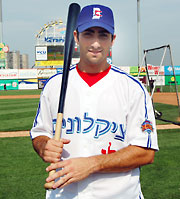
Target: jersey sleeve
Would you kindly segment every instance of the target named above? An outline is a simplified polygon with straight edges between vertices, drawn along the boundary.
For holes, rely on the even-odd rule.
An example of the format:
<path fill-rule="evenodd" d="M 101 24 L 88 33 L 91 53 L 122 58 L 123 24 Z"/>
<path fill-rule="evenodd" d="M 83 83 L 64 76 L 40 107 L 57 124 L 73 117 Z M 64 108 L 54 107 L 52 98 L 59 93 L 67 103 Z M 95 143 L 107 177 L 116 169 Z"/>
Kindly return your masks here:
<path fill-rule="evenodd" d="M 156 125 L 153 107 L 151 98 L 145 87 L 139 83 L 136 87 L 132 93 L 130 97 L 130 101 L 129 112 L 127 120 L 127 131 L 126 129 L 127 136 L 127 140 L 129 145 L 134 145 L 143 147 L 147 148 L 151 148 L 157 150 L 159 149 L 158 146 L 157 136 Z"/>
<path fill-rule="evenodd" d="M 42 91 L 40 99 L 39 104 L 37 111 L 36 116 L 34 120 L 33 126 L 30 132 L 31 139 L 33 139 L 38 136 L 47 136 L 51 138 L 53 137 L 52 117 L 51 114 L 50 109 L 50 105 L 48 99 L 48 98 L 44 93 L 44 91 Z"/>

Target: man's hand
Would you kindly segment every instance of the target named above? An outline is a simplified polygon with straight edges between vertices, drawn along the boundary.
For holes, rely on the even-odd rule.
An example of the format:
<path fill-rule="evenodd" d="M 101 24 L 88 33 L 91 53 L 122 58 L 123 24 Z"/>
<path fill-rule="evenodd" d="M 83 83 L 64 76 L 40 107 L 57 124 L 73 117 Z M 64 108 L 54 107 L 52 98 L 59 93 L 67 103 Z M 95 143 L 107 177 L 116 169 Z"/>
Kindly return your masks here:
<path fill-rule="evenodd" d="M 53 185 L 53 189 L 59 188 L 63 188 L 65 186 L 78 181 L 82 180 L 86 178 L 92 173 L 94 168 L 92 163 L 93 159 L 94 158 L 88 157 L 86 158 L 74 158 L 62 161 L 56 163 L 52 163 L 51 165 L 46 168 L 47 173 L 48 172 L 55 169 L 61 168 L 61 170 L 56 172 L 56 173 L 46 179 L 47 182 L 50 182 L 58 178 L 61 178 Z"/>
<path fill-rule="evenodd" d="M 62 152 L 63 152 L 63 145 L 66 144 L 67 144 L 71 141 L 66 139 L 61 139 L 58 141 L 53 139 L 49 139 L 44 147 L 44 150 L 42 156 L 43 160 L 46 162 L 54 163 L 60 161 Z"/>
<path fill-rule="evenodd" d="M 61 169 L 51 176 L 50 176 L 45 180 L 48 182 L 54 181 L 55 179 L 60 178 L 53 186 L 52 189 L 61 188 L 72 183 L 82 180 L 88 177 L 90 174 L 98 172 L 103 173 L 126 172 L 133 169 L 153 162 L 154 156 L 155 151 L 153 149 L 149 149 L 141 147 L 135 146 L 129 145 L 131 146 L 126 147 L 115 152 L 110 154 L 106 154 L 80 158 L 74 158 L 66 160 L 53 163 L 48 167 L 46 169 L 47 172 L 57 169 Z"/>
<path fill-rule="evenodd" d="M 58 162 L 60 161 L 62 152 L 63 152 L 63 145 L 66 144 L 70 143 L 70 140 L 66 139 L 61 139 L 58 141 L 49 138 L 45 136 L 39 136 L 33 140 L 33 146 L 36 151 L 45 162 L 53 163 Z"/>

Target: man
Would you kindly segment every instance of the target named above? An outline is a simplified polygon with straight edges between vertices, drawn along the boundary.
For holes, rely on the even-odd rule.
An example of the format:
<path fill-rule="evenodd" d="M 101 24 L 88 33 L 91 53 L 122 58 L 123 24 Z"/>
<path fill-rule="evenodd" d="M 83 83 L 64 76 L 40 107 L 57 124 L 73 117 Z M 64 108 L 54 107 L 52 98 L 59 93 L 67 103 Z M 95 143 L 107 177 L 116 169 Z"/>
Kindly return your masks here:
<path fill-rule="evenodd" d="M 47 172 L 56 169 L 56 173 L 46 179 L 47 183 L 55 180 L 53 190 L 47 190 L 46 198 L 79 199 L 138 199 L 143 198 L 139 180 L 140 171 L 139 167 L 153 162 L 155 150 L 158 150 L 156 129 L 153 109 L 151 100 L 144 86 L 137 80 L 114 66 L 107 63 L 107 55 L 115 40 L 113 14 L 110 8 L 100 5 L 91 5 L 83 8 L 79 16 L 77 24 L 77 29 L 74 33 L 74 38 L 80 48 L 80 62 L 76 65 L 71 67 L 67 89 L 61 137 L 61 141 L 56 141 L 52 139 L 57 115 L 60 85 L 62 74 L 59 74 L 49 79 L 42 92 L 39 106 L 31 133 L 34 148 L 44 161 L 52 163 L 46 170 Z"/>
<path fill-rule="evenodd" d="M 150 80 L 149 79 L 150 89 L 151 94 L 152 93 L 154 86 L 154 79 L 153 81 L 152 76 Z"/>

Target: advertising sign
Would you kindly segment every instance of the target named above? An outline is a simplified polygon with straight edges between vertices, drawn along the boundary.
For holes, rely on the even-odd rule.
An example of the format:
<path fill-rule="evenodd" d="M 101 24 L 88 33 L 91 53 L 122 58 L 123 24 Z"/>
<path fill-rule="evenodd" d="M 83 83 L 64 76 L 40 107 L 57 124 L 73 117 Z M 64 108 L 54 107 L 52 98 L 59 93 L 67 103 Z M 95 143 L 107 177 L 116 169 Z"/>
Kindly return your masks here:
<path fill-rule="evenodd" d="M 38 80 L 36 79 L 19 79 L 18 81 L 19 85 L 19 89 L 21 90 L 26 89 L 38 89 Z"/>
<path fill-rule="evenodd" d="M 133 76 L 138 76 L 139 72 L 139 70 L 138 66 L 134 66 L 130 67 L 130 74 Z M 141 67 L 140 70 L 140 76 L 146 76 L 146 71 L 145 67 Z"/>
<path fill-rule="evenodd" d="M 0 51 L 0 58 L 1 62 L 3 60 L 5 60 L 5 53 L 2 51 Z"/>
<path fill-rule="evenodd" d="M 44 42 L 51 43 L 57 43 L 64 44 L 65 40 L 65 38 L 63 37 L 55 37 L 49 36 L 51 37 L 44 37 Z"/>
<path fill-rule="evenodd" d="M 154 80 L 154 83 L 156 83 L 156 86 L 161 86 L 165 85 L 165 76 L 149 76 L 151 77 L 149 78 Z"/>
<path fill-rule="evenodd" d="M 56 68 L 58 74 L 59 73 L 63 73 L 63 67 L 59 68 Z"/>
<path fill-rule="evenodd" d="M 133 73 L 138 73 L 138 66 L 132 66 L 130 67 L 130 71 L 131 75 Z"/>
<path fill-rule="evenodd" d="M 48 79 L 38 79 L 38 88 L 41 89 L 43 88 L 47 80 Z"/>
<path fill-rule="evenodd" d="M 35 55 L 36 53 L 36 59 L 37 61 L 41 61 L 42 59 L 42 61 L 47 60 L 47 46 L 36 46 L 36 50 Z"/>
<path fill-rule="evenodd" d="M 0 90 L 4 90 L 4 85 L 6 85 L 6 90 L 18 90 L 18 80 L 0 80 Z"/>
<path fill-rule="evenodd" d="M 56 74 L 57 74 L 57 70 L 55 69 L 38 69 L 37 71 L 38 75 L 37 73 L 38 77 L 39 78 L 48 78 Z"/>
<path fill-rule="evenodd" d="M 55 21 L 45 25 L 45 27 L 41 29 L 39 33 L 38 33 L 36 37 L 37 39 L 37 45 L 64 45 L 65 37 L 66 26 L 61 20 L 59 21 Z"/>
<path fill-rule="evenodd" d="M 159 67 L 161 66 L 157 66 L 149 65 L 148 63 L 147 68 L 148 66 L 148 71 L 149 75 L 158 75 L 163 76 L 164 74 L 164 66 Z"/>
<path fill-rule="evenodd" d="M 165 72 L 165 75 L 173 75 L 173 70 L 172 66 L 165 66 L 165 70 L 164 68 Z M 175 75 L 180 75 L 180 66 L 174 66 Z"/>
<path fill-rule="evenodd" d="M 5 45 L 7 46 L 4 46 L 2 50 L 6 53 L 10 52 L 9 51 L 9 46 Z"/>
<path fill-rule="evenodd" d="M 37 78 L 37 69 L 20 69 L 18 74 L 18 78 L 20 79 L 24 79 L 25 77 L 25 79 L 30 78 Z"/>
<path fill-rule="evenodd" d="M 35 61 L 35 66 L 38 66 L 36 67 L 41 66 L 62 66 L 63 64 L 63 60 L 58 60 L 56 61 Z"/>
<path fill-rule="evenodd" d="M 6 44 L 5 46 L 5 43 L 0 43 L 0 68 L 6 69 L 4 68 L 6 68 L 5 53 L 6 52 L 10 51 L 9 50 L 9 48 Z"/>
<path fill-rule="evenodd" d="M 112 58 L 107 57 L 109 58 L 107 58 L 107 63 L 110 64 L 112 64 Z"/>
<path fill-rule="evenodd" d="M 0 79 L 18 79 L 18 69 L 7 69 L 5 70 L 0 70 Z"/>
<path fill-rule="evenodd" d="M 165 76 L 165 84 L 168 85 L 175 85 L 175 80 L 174 76 Z M 180 76 L 176 76 L 176 81 L 177 85 L 180 85 Z"/>

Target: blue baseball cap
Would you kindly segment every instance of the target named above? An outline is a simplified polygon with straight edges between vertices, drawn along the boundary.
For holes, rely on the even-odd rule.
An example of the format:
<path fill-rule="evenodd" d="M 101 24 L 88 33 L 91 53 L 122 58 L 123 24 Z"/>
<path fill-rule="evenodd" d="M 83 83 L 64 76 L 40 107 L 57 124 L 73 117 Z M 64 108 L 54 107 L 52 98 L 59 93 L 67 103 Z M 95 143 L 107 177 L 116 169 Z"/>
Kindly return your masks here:
<path fill-rule="evenodd" d="M 113 35 L 114 35 L 114 19 L 112 10 L 108 7 L 101 5 L 96 4 L 94 5 L 89 5 L 83 8 L 80 13 L 78 17 L 77 24 L 76 29 L 77 27 L 78 32 L 82 32 L 89 28 L 94 27 L 99 27 L 103 28 Z"/>

